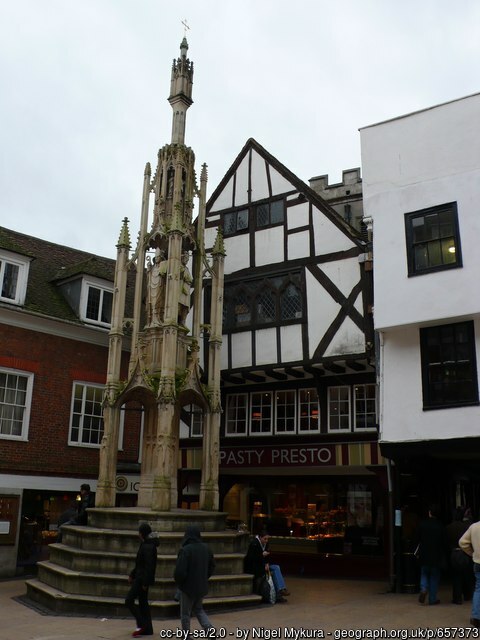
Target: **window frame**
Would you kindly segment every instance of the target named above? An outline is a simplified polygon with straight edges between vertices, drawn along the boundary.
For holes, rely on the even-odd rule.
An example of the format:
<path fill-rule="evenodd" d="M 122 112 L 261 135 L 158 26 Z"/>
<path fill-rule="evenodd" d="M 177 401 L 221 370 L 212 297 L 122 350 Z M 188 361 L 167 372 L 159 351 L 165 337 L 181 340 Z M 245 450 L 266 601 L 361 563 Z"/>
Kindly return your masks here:
<path fill-rule="evenodd" d="M 253 213 L 254 225 L 256 230 L 262 230 L 282 225 L 284 225 L 286 217 L 286 213 L 285 198 L 277 198 L 267 200 L 269 201 L 253 203 Z M 262 225 L 258 223 L 258 210 L 262 207 L 268 207 L 268 222 Z M 283 207 L 281 220 L 277 220 L 272 223 L 272 204 L 275 208 L 278 204 L 282 204 Z"/>
<path fill-rule="evenodd" d="M 225 436 L 230 438 L 241 437 L 245 437 L 248 435 L 249 425 L 249 410 L 250 406 L 249 399 L 249 393 L 232 393 L 226 395 L 225 427 Z M 233 421 L 229 419 L 230 402 L 232 398 L 236 398 L 240 397 L 245 397 L 245 403 L 244 407 L 239 407 L 245 409 L 245 428 L 243 432 L 234 431 L 234 433 L 230 433 L 227 426 L 233 422 L 234 422 L 236 426 L 239 421 L 237 417 L 239 408 L 238 405 L 235 407 L 236 415 L 235 420 Z"/>
<path fill-rule="evenodd" d="M 316 433 L 320 433 L 321 425 L 321 416 L 320 401 L 317 387 L 311 387 L 309 388 L 298 388 L 298 410 L 297 433 L 301 435 Z M 317 415 L 316 419 L 317 425 L 315 429 L 302 429 L 302 407 L 306 405 L 307 411 L 306 419 L 311 423 L 312 417 L 312 407 L 316 404 Z M 316 396 L 316 401 L 302 401 L 301 396 L 302 392 L 307 394 L 312 392 L 313 390 Z"/>
<path fill-rule="evenodd" d="M 20 435 L 5 434 L 0 432 L 0 440 L 4 440 L 27 441 L 30 423 L 34 377 L 34 373 L 26 371 L 4 367 L 0 367 L 0 373 L 3 373 L 7 375 L 14 375 L 18 377 L 23 377 L 27 379 L 25 394 L 25 405 L 23 406 L 22 427 Z M 0 406 L 0 407 L 4 405 L 3 401 Z M 13 405 L 17 407 L 22 405 Z"/>
<path fill-rule="evenodd" d="M 292 324 L 302 323 L 306 321 L 306 304 L 304 282 L 304 274 L 300 269 L 293 272 L 266 275 L 259 278 L 226 283 L 224 289 L 224 300 L 222 324 L 222 333 L 227 334 L 248 330 L 248 331 L 278 326 L 284 326 Z M 298 294 L 301 306 L 300 310 L 295 312 L 295 317 L 284 318 L 284 299 L 289 287 L 294 287 Z M 275 314 L 274 318 L 259 319 L 259 299 L 268 292 L 271 294 Z M 242 311 L 243 321 L 238 323 L 240 307 L 244 307 Z M 237 303 L 241 300 L 241 305 Z"/>
<path fill-rule="evenodd" d="M 352 431 L 352 424 L 351 389 L 351 385 L 332 385 L 327 388 L 327 407 L 328 433 L 347 433 Z M 337 428 L 331 427 L 331 423 L 333 415 L 331 409 L 332 402 L 334 402 L 331 397 L 332 390 L 338 390 L 341 389 L 348 389 L 348 427 Z M 337 415 L 339 418 L 347 414 L 341 413 Z"/>
<path fill-rule="evenodd" d="M 274 427 L 275 435 L 291 435 L 297 433 L 297 422 L 298 400 L 297 396 L 298 394 L 298 389 L 275 389 L 274 414 Z M 284 424 L 288 424 L 289 420 L 293 420 L 293 429 L 289 429 L 279 430 L 278 425 L 279 421 L 279 396 L 288 394 L 293 394 L 293 416 L 282 416 L 280 419 L 283 420 Z M 287 407 L 292 405 L 285 402 L 281 406 Z"/>
<path fill-rule="evenodd" d="M 375 431 L 377 430 L 378 418 L 378 406 L 377 408 L 378 396 L 377 387 L 376 383 L 362 383 L 358 384 L 353 384 L 353 429 L 358 432 Z M 357 389 L 362 388 L 366 389 L 368 387 L 373 387 L 375 392 L 374 398 L 375 410 L 373 414 L 374 416 L 374 426 L 358 426 L 357 421 L 358 416 L 361 415 L 367 416 L 372 414 L 372 412 L 363 411 L 361 412 L 357 411 L 357 401 L 361 401 L 366 405 L 369 399 L 365 396 L 364 398 L 357 398 Z"/>
<path fill-rule="evenodd" d="M 265 391 L 250 392 L 249 429 L 249 435 L 255 437 L 269 436 L 273 435 L 274 408 L 273 395 L 273 390 L 263 390 Z M 252 425 L 253 419 L 254 400 L 253 399 L 254 396 L 270 396 L 270 416 L 269 420 L 264 419 L 261 412 L 259 418 L 261 424 L 269 424 L 269 430 L 267 431 L 262 430 L 258 431 L 253 431 Z M 262 402 L 259 407 L 261 411 L 263 406 L 267 406 L 267 404 L 263 405 Z"/>
<path fill-rule="evenodd" d="M 430 410 L 478 405 L 479 401 L 478 380 L 476 356 L 475 329 L 473 320 L 426 327 L 420 328 L 420 360 L 422 380 L 422 390 L 423 410 Z M 469 364 L 471 368 L 471 377 L 472 391 L 470 399 L 463 399 L 457 402 L 448 399 L 443 402 L 435 402 L 432 398 L 432 387 L 434 384 L 430 377 L 430 373 L 434 371 L 431 367 L 436 363 L 430 361 L 429 356 L 427 352 L 429 348 L 428 341 L 429 335 L 434 331 L 440 331 L 452 328 L 460 328 L 463 324 L 468 335 Z M 442 358 L 437 366 L 445 368 L 451 364 L 453 360 Z M 439 351 L 445 353 L 447 347 L 445 342 L 438 345 Z M 454 345 L 455 352 L 457 355 L 459 347 L 456 346 L 462 343 L 455 342 Z M 465 361 L 457 358 L 454 361 L 456 366 Z M 439 383 L 445 386 L 446 383 Z M 465 389 L 465 384 L 461 386 Z"/>
<path fill-rule="evenodd" d="M 101 443 L 104 433 L 104 426 L 103 405 L 102 407 L 101 418 L 102 428 L 101 435 L 99 439 L 99 443 L 85 443 L 81 441 L 81 434 L 84 430 L 79 428 L 79 440 L 77 441 L 72 440 L 73 413 L 75 398 L 75 385 L 81 385 L 85 388 L 92 387 L 105 391 L 106 385 L 92 382 L 77 380 L 72 381 L 72 391 L 70 412 L 68 438 L 67 445 L 77 447 L 98 449 L 101 447 Z M 125 414 L 125 404 L 120 409 L 120 415 L 118 441 L 118 451 L 122 451 L 123 449 Z M 82 403 L 82 418 L 84 415 L 84 408 L 85 400 L 83 396 Z M 142 415 L 142 430 L 143 428 L 143 413 Z M 102 406 L 103 404 L 103 394 L 102 395 Z"/>
<path fill-rule="evenodd" d="M 405 213 L 405 225 L 407 256 L 408 277 L 422 275 L 457 268 L 463 267 L 457 204 L 456 202 L 451 202 L 419 210 Z M 413 221 L 421 217 L 425 217 L 441 213 L 447 211 L 451 214 L 452 236 L 447 236 L 453 238 L 455 249 L 456 262 L 437 264 L 423 268 L 418 268 L 415 263 L 415 247 L 421 244 L 431 245 L 435 242 L 441 242 L 442 238 L 433 238 L 422 243 L 414 243 Z"/>
<path fill-rule="evenodd" d="M 80 302 L 80 319 L 87 323 L 107 328 L 111 328 L 111 322 L 112 318 L 110 316 L 110 322 L 105 322 L 97 318 L 102 316 L 101 315 L 103 307 L 104 294 L 109 292 L 112 296 L 112 307 L 109 314 L 112 314 L 113 308 L 113 298 L 114 288 L 112 284 L 108 284 L 104 281 L 97 278 L 89 277 L 83 277 Z M 87 308 L 90 288 L 96 289 L 100 291 L 100 301 L 98 314 L 96 320 L 92 318 L 87 317 Z"/>
<path fill-rule="evenodd" d="M 0 252 L 0 303 L 14 304 L 19 306 L 23 305 L 25 301 L 28 279 L 30 260 L 22 257 L 17 254 L 1 249 Z M 6 264 L 9 264 L 18 267 L 18 271 L 15 294 L 15 298 L 10 298 L 2 295 Z"/>
<path fill-rule="evenodd" d="M 238 234 L 243 234 L 248 232 L 250 227 L 250 213 L 248 208 L 244 207 L 233 211 L 228 211 L 223 214 L 222 221 L 222 228 L 224 237 L 229 237 L 234 236 Z M 235 217 L 235 230 L 230 231 L 226 228 L 225 219 L 228 216 Z M 239 228 L 238 221 L 239 223 L 239 214 L 243 214 L 241 213 L 246 212 L 246 217 L 247 223 L 245 227 Z"/>

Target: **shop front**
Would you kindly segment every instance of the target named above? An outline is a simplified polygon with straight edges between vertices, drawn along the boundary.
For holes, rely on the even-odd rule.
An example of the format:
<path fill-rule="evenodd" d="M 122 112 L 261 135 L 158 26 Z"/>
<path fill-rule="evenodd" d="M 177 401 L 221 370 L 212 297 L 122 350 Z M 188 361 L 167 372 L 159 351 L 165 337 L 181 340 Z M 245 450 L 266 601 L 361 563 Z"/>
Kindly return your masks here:
<path fill-rule="evenodd" d="M 247 529 L 254 535 L 266 529 L 271 535 L 271 547 L 275 558 L 291 573 L 328 576 L 387 578 L 389 569 L 388 558 L 388 496 L 386 467 L 380 455 L 377 443 L 363 443 L 322 444 L 267 446 L 220 447 L 220 482 L 221 508 L 228 513 L 227 522 L 232 528 Z M 198 463 L 198 449 L 183 449 L 180 476 L 187 491 L 199 481 L 199 471 L 193 471 Z M 186 495 L 182 500 L 183 506 L 187 506 Z"/>

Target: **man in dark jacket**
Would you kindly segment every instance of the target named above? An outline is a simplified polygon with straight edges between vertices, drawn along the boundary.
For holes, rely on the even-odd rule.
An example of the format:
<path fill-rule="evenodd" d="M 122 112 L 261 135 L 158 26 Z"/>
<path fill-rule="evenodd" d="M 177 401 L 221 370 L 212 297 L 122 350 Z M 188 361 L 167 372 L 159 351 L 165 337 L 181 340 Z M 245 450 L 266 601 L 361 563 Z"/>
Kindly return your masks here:
<path fill-rule="evenodd" d="M 183 630 L 190 631 L 190 624 L 192 613 L 196 616 L 203 629 L 211 629 L 212 625 L 203 608 L 203 598 L 208 592 L 208 579 L 213 573 L 215 564 L 212 552 L 206 544 L 202 542 L 199 526 L 192 525 L 187 527 L 181 548 L 178 555 L 174 573 L 174 579 L 180 592 L 180 617 Z"/>
<path fill-rule="evenodd" d="M 441 568 L 445 561 L 447 549 L 447 539 L 445 527 L 438 518 L 438 507 L 433 505 L 429 508 L 428 517 L 421 522 L 419 528 L 419 557 L 421 568 L 420 586 L 421 590 L 418 600 L 422 605 L 425 601 L 428 593 L 428 599 L 429 605 L 435 605 L 440 603 L 437 597 L 439 583 L 441 572 Z"/>
<path fill-rule="evenodd" d="M 125 600 L 125 604 L 135 618 L 137 624 L 137 628 L 132 634 L 133 637 L 138 637 L 146 635 L 153 635 L 153 629 L 150 609 L 148 601 L 148 587 L 154 584 L 157 559 L 157 547 L 159 543 L 158 539 L 151 537 L 152 531 L 150 525 L 146 523 L 142 523 L 139 527 L 139 535 L 141 542 L 137 553 L 135 565 L 129 576 L 130 590 Z M 138 598 L 138 606 L 134 602 Z"/>

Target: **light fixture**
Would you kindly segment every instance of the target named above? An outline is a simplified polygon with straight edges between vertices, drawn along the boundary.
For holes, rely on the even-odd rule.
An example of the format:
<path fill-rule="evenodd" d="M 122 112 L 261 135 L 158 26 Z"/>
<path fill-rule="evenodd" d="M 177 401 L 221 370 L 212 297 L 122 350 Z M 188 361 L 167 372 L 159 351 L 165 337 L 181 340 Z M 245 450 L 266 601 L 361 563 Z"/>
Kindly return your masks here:
<path fill-rule="evenodd" d="M 453 254 L 456 252 L 456 249 L 454 245 L 449 247 L 448 252 L 449 252 Z"/>

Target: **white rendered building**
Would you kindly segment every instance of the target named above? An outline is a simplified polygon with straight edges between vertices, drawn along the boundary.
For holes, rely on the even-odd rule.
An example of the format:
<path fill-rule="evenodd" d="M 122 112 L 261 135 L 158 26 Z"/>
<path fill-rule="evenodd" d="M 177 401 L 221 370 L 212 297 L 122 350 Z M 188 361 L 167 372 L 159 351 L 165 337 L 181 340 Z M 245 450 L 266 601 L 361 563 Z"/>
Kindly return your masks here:
<path fill-rule="evenodd" d="M 378 357 L 380 445 L 383 455 L 395 461 L 398 474 L 397 498 L 403 504 L 415 495 L 424 506 L 427 501 L 438 500 L 447 518 L 454 506 L 464 503 L 478 511 L 478 457 L 480 450 L 480 417 L 477 363 L 480 340 L 478 281 L 480 270 L 480 219 L 478 205 L 480 198 L 480 93 L 361 129 L 362 164 L 365 217 L 372 223 L 374 260 L 374 323 L 378 338 Z"/>

